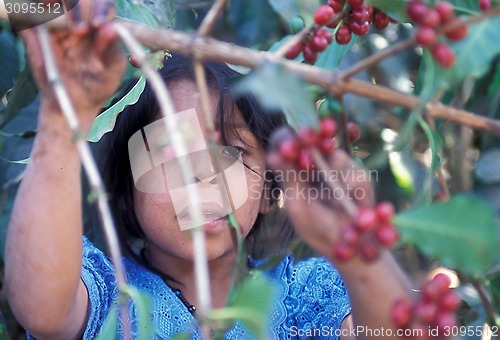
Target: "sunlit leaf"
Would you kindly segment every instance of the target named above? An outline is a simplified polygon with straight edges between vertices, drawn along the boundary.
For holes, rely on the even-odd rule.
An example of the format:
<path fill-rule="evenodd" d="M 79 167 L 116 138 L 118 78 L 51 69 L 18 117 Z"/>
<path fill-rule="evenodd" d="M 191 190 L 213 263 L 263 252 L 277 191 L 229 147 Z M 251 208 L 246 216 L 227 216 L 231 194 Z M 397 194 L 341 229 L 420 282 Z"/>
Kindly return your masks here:
<path fill-rule="evenodd" d="M 88 135 L 87 140 L 91 142 L 96 142 L 100 140 L 104 134 L 113 130 L 118 116 L 125 108 L 127 106 L 135 104 L 144 90 L 146 83 L 145 77 L 141 77 L 136 84 L 125 96 L 112 106 L 96 117 Z"/>
<path fill-rule="evenodd" d="M 100 332 L 96 338 L 96 340 L 101 340 L 116 339 L 118 327 L 118 318 L 117 307 L 116 305 L 112 305 L 108 314 L 105 320 L 102 328 Z"/>
<path fill-rule="evenodd" d="M 248 92 L 253 93 L 264 107 L 271 110 L 283 110 L 292 126 L 305 126 L 316 127 L 318 124 L 318 118 L 316 114 L 316 109 L 312 101 L 309 97 L 305 90 L 305 83 L 297 76 L 287 71 L 279 65 L 268 63 L 248 75 L 235 86 L 235 91 L 239 93 Z"/>
<path fill-rule="evenodd" d="M 443 264 L 452 268 L 459 268 L 463 271 L 474 274 L 486 269 L 499 256 L 499 232 L 495 217 L 495 213 L 492 207 L 478 198 L 467 196 L 457 196 L 446 202 L 433 204 L 405 211 L 397 215 L 394 220 L 402 236 L 402 242 L 416 245 L 422 252 L 432 258 L 440 260 Z"/>

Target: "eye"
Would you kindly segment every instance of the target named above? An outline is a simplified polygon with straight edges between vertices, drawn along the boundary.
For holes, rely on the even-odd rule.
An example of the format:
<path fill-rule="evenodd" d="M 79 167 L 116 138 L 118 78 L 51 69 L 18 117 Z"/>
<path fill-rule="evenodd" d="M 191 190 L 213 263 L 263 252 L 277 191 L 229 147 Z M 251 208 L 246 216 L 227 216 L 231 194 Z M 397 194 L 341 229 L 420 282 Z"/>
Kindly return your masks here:
<path fill-rule="evenodd" d="M 237 146 L 226 146 L 228 147 L 223 147 L 221 151 L 221 154 L 230 156 L 237 159 L 238 158 L 242 155 L 248 154 L 247 153 L 247 152 L 244 148 Z"/>

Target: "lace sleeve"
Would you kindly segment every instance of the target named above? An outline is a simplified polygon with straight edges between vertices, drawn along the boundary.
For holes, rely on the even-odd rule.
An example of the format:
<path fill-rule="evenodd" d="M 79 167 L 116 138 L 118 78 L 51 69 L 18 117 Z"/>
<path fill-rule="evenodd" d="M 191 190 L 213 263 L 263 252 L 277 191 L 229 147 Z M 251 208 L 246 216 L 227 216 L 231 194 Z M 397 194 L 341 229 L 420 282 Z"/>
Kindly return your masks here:
<path fill-rule="evenodd" d="M 304 334 L 313 334 L 319 338 L 335 338 L 335 331 L 339 329 L 344 318 L 349 314 L 351 309 L 347 290 L 341 277 L 337 270 L 324 258 L 314 258 L 292 264 L 292 259 L 284 272 L 288 285 L 288 295 L 285 301 L 287 312 L 286 328 L 288 332 L 287 337 L 294 339 L 299 330 Z"/>
<path fill-rule="evenodd" d="M 94 246 L 85 236 L 83 239 L 83 251 L 81 277 L 87 289 L 89 298 L 88 315 L 88 319 L 86 328 L 84 332 L 83 339 L 94 339 L 98 334 L 110 310 L 113 301 L 118 294 L 113 267 L 110 261 L 103 252 Z"/>

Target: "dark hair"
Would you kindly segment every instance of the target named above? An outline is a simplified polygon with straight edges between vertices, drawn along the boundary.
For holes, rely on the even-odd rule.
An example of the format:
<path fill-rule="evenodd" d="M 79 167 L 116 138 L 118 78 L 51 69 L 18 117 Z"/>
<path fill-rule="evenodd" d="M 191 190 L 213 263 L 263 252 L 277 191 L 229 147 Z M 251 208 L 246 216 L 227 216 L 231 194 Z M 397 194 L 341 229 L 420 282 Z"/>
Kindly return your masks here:
<path fill-rule="evenodd" d="M 146 85 L 145 89 L 136 104 L 128 107 L 119 115 L 113 130 L 106 138 L 103 154 L 104 159 L 103 172 L 106 189 L 109 195 L 109 200 L 123 249 L 130 255 L 140 260 L 137 256 L 137 249 L 133 249 L 133 245 L 139 240 L 144 240 L 144 235 L 133 208 L 133 191 L 134 185 L 129 160 L 128 141 L 133 134 L 143 127 L 154 121 L 158 114 L 159 110 L 155 95 L 150 86 Z M 221 132 L 223 144 L 233 123 L 234 111 L 235 106 L 239 109 L 250 130 L 261 144 L 264 150 L 268 149 L 271 133 L 277 128 L 287 124 L 286 119 L 282 112 L 264 110 L 251 94 L 235 95 L 230 91 L 232 83 L 242 75 L 223 63 L 211 62 L 204 62 L 208 86 L 219 91 L 219 99 L 215 121 L 216 127 Z M 274 199 L 268 214 L 259 215 L 251 231 L 246 240 L 246 250 L 251 257 L 261 259 L 276 253 L 293 237 L 293 232 L 286 219 L 286 215 Z M 167 84 L 174 80 L 186 79 L 194 80 L 194 72 L 191 59 L 178 55 L 174 55 L 164 62 L 164 66 L 160 72 L 163 79 Z M 271 184 L 271 190 L 274 194 L 279 188 L 273 178 L 267 178 L 266 182 Z M 136 79 L 124 90 L 124 94 L 136 83 Z"/>

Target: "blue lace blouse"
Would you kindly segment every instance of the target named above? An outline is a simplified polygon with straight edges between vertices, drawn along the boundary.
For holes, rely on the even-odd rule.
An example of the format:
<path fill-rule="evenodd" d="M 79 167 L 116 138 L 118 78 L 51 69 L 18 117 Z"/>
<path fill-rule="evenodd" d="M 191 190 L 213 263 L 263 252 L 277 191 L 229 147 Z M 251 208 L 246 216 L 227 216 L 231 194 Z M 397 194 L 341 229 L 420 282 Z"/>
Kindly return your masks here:
<path fill-rule="evenodd" d="M 339 329 L 342 321 L 350 312 L 349 298 L 343 282 L 339 274 L 328 261 L 322 258 L 314 258 L 294 263 L 292 256 L 286 256 L 274 269 L 264 272 L 277 288 L 268 319 L 269 323 L 269 339 L 323 338 L 336 339 L 335 330 Z M 150 296 L 151 304 L 151 317 L 156 339 L 170 338 L 173 334 L 193 329 L 196 321 L 191 313 L 159 276 L 149 271 L 132 259 L 125 258 L 124 263 L 129 283 L 142 292 Z M 105 254 L 84 237 L 83 242 L 83 263 L 81 275 L 89 293 L 89 302 L 88 323 L 82 339 L 94 339 L 100 331 L 118 292 L 114 276 L 114 270 L 111 262 Z M 225 339 L 252 339 L 252 335 L 240 323 L 236 323 L 226 333 Z M 132 305 L 132 335 L 137 338 L 136 314 Z M 202 339 L 195 328 L 191 335 L 193 339 Z"/>

